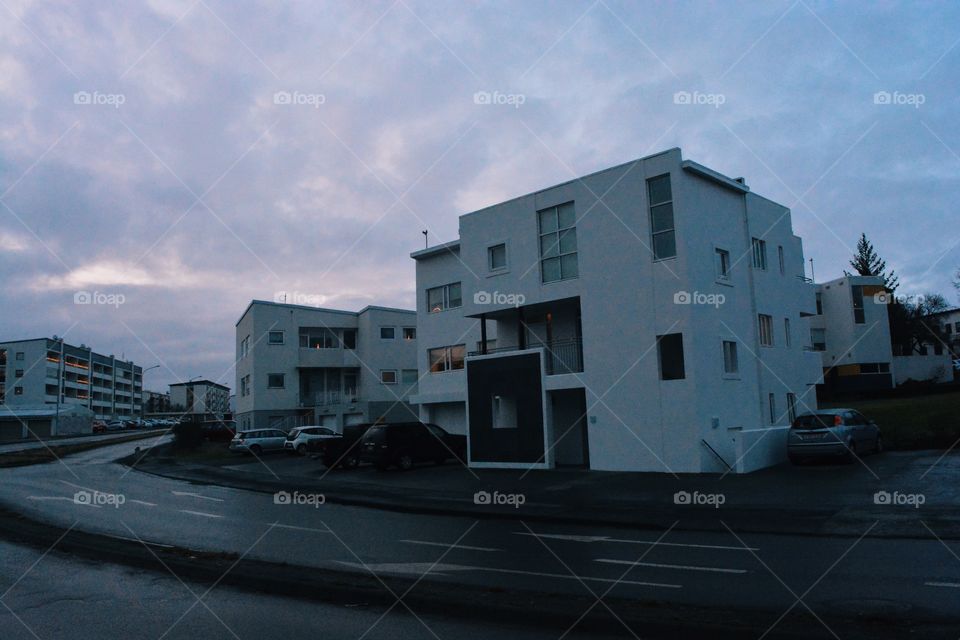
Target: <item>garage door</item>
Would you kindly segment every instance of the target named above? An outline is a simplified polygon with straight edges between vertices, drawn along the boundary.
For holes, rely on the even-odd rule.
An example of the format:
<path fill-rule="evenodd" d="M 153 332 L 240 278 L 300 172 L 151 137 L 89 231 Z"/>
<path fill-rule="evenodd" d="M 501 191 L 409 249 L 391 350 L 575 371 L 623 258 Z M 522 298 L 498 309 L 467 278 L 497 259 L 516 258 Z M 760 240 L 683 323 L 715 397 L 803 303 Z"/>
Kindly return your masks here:
<path fill-rule="evenodd" d="M 466 434 L 466 428 L 465 403 L 439 403 L 431 406 L 431 421 L 444 429 L 448 432 L 454 434 Z"/>
<path fill-rule="evenodd" d="M 322 416 L 322 426 L 333 429 L 336 429 L 337 425 L 337 415 L 330 415 L 328 416 Z"/>
<path fill-rule="evenodd" d="M 365 422 L 363 414 L 348 414 L 344 416 L 344 421 L 345 425 L 353 425 L 360 424 Z"/>
<path fill-rule="evenodd" d="M 8 442 L 22 439 L 22 424 L 18 421 L 4 420 L 6 421 L 0 421 L 0 442 Z"/>
<path fill-rule="evenodd" d="M 29 429 L 28 433 L 30 438 L 36 437 L 41 438 L 50 437 L 52 430 L 52 420 L 28 420 L 28 427 Z"/>

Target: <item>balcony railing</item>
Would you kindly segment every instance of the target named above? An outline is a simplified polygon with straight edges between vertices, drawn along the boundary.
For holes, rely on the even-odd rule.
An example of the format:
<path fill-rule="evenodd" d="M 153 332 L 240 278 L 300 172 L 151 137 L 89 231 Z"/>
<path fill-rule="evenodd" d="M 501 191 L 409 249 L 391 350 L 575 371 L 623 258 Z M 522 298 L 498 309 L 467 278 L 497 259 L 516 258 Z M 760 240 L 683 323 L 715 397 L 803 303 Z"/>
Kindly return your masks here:
<path fill-rule="evenodd" d="M 302 394 L 300 401 L 300 406 L 306 407 L 319 406 L 324 406 L 355 403 L 359 401 L 359 397 L 356 393 L 334 392 L 314 392 L 316 393 Z"/>
<path fill-rule="evenodd" d="M 566 340 L 557 340 L 541 344 L 530 344 L 527 348 L 543 347 L 546 371 L 546 375 L 556 375 L 583 372 L 582 340 L 578 339 L 570 339 Z M 508 346 L 488 349 L 485 354 L 503 353 L 520 350 L 520 346 Z M 467 354 L 471 356 L 486 355 L 480 351 L 474 351 Z"/>

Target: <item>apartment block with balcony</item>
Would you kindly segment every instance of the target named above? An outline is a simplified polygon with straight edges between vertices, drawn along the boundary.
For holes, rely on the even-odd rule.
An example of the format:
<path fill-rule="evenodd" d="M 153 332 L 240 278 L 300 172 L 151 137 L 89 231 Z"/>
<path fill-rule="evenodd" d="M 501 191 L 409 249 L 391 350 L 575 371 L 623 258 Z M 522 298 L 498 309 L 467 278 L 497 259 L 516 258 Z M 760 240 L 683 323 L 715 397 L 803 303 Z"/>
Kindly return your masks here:
<path fill-rule="evenodd" d="M 785 435 L 794 414 L 817 405 L 813 388 L 820 375 L 819 355 L 807 349 L 808 317 L 815 313 L 813 284 L 805 277 L 802 241 L 793 234 L 789 209 L 751 192 L 745 183 L 683 158 L 679 149 L 672 149 L 460 216 L 459 240 L 412 253 L 417 265 L 419 361 L 424 372 L 416 398 L 422 418 L 467 435 L 472 467 L 581 467 L 605 470 L 672 472 L 747 472 L 785 459 Z"/>
<path fill-rule="evenodd" d="M 384 420 L 393 421 L 416 419 L 416 411 L 408 402 L 417 389 L 417 316 L 413 311 L 373 306 L 354 312 L 253 300 L 236 324 L 236 420 L 240 430 L 276 427 L 285 429 L 305 425 L 321 425 L 340 430 L 346 425 Z"/>
<path fill-rule="evenodd" d="M 142 415 L 142 367 L 115 357 L 95 352 L 85 345 L 74 346 L 54 337 L 0 343 L 0 402 L 12 407 L 65 404 L 81 405 L 92 410 L 97 420 L 128 419 Z"/>
<path fill-rule="evenodd" d="M 229 412 L 229 404 L 230 390 L 227 386 L 208 380 L 193 380 L 186 382 L 169 384 L 169 403 L 174 411 L 183 414 L 193 414 L 198 415 L 213 414 L 220 417 Z"/>

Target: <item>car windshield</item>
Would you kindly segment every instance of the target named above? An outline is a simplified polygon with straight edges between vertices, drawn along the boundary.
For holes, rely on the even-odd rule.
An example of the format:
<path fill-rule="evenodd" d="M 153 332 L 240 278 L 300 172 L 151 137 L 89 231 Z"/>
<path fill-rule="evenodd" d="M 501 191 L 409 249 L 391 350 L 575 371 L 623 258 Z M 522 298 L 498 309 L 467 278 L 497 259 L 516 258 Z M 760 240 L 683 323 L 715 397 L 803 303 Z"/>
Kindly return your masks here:
<path fill-rule="evenodd" d="M 375 441 L 380 441 L 384 440 L 386 433 L 386 427 L 380 426 L 375 426 L 367 430 L 363 437 L 364 440 Z"/>
<path fill-rule="evenodd" d="M 835 420 L 835 414 L 807 414 L 798 417 L 794 422 L 793 427 L 797 429 L 819 429 L 828 428 L 834 426 Z"/>

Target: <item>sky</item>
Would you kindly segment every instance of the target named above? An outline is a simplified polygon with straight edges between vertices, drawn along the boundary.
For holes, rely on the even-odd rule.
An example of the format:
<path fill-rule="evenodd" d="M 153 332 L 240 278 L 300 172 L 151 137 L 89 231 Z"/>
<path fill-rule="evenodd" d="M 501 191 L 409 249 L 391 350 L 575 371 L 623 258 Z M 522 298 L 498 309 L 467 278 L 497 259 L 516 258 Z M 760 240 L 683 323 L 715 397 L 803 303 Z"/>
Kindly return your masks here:
<path fill-rule="evenodd" d="M 462 2 L 426 1 L 312 2 L 199 0 L 127 2 L 0 0 L 0 341 L 56 335 L 155 368 L 144 375 L 147 390 L 199 376 L 234 386 L 235 324 L 251 299 L 295 299 L 354 311 L 371 304 L 412 308 L 416 297 L 412 251 L 423 247 L 425 229 L 432 245 L 457 238 L 458 215 L 671 147 L 730 177 L 744 176 L 751 189 L 792 209 L 793 226 L 820 281 L 841 276 L 862 231 L 899 275 L 904 295 L 941 292 L 956 306 L 952 277 L 960 266 L 960 230 L 956 208 L 960 170 L 960 7 L 957 3 L 835 2 Z"/>

